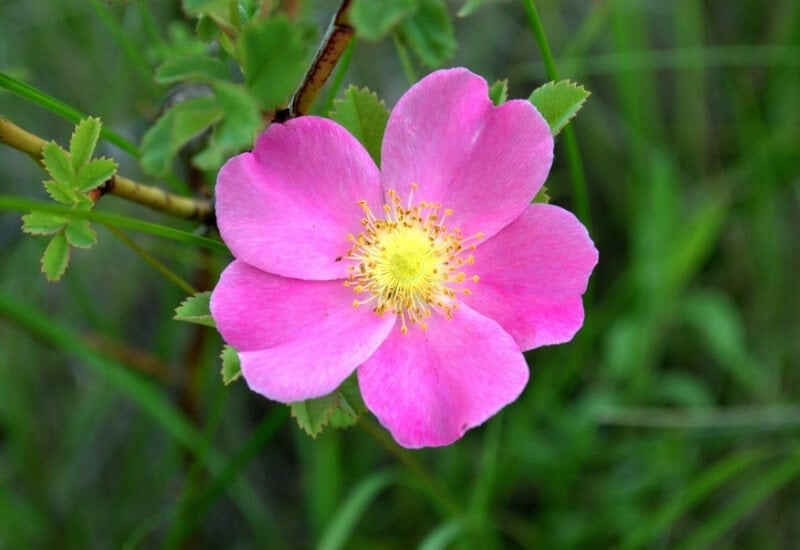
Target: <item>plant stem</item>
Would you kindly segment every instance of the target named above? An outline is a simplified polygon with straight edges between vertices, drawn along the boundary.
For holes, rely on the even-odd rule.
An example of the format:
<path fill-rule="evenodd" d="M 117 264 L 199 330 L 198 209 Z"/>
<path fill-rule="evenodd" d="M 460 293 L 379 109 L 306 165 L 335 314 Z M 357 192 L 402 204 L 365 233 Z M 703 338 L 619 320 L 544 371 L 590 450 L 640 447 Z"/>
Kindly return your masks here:
<path fill-rule="evenodd" d="M 198 291 L 186 281 L 172 271 L 141 247 L 132 239 L 117 228 L 110 224 L 103 224 L 105 228 L 120 240 L 147 263 L 158 271 L 189 295 L 194 295 Z"/>
<path fill-rule="evenodd" d="M 358 421 L 358 425 L 396 457 L 412 472 L 442 508 L 455 518 L 462 518 L 465 514 L 458 502 L 446 488 L 426 471 L 423 465 L 409 452 L 401 448 L 378 427 L 373 423 L 362 416 Z"/>
<path fill-rule="evenodd" d="M 213 219 L 213 203 L 207 199 L 185 197 L 170 193 L 160 188 L 142 184 L 118 174 L 107 181 L 99 189 L 99 193 L 95 200 L 104 194 L 110 194 L 151 208 L 176 217 L 207 222 Z M 0 116 L 0 142 L 29 155 L 41 165 L 42 161 L 42 148 L 48 143 L 44 139 L 29 132 L 13 123 L 4 117 Z"/>
<path fill-rule="evenodd" d="M 342 0 L 341 5 L 333 17 L 320 46 L 316 52 L 313 61 L 291 101 L 288 116 L 293 117 L 308 114 L 315 99 L 326 83 L 337 63 L 349 45 L 354 35 L 354 29 L 350 24 L 348 14 L 352 0 Z"/>
<path fill-rule="evenodd" d="M 568 125 L 563 132 L 574 197 L 576 214 L 591 231 L 591 219 L 586 179 L 576 135 L 572 126 Z M 534 0 L 522 0 L 523 6 L 527 14 L 533 36 L 540 51 L 544 65 L 547 78 L 555 81 L 559 79 L 553 55 L 546 37 L 542 23 L 537 9 Z"/>

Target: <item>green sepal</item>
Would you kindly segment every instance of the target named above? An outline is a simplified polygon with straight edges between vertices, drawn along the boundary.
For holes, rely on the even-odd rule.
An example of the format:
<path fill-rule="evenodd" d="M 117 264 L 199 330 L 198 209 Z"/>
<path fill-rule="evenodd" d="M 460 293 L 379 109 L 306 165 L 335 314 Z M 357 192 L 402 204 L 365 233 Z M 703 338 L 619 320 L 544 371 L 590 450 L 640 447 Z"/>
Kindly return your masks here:
<path fill-rule="evenodd" d="M 204 291 L 196 294 L 185 299 L 175 310 L 175 314 L 172 319 L 176 320 L 199 324 L 216 328 L 216 325 L 210 312 L 210 303 L 211 291 Z"/>
<path fill-rule="evenodd" d="M 370 154 L 377 165 L 380 166 L 380 155 L 383 136 L 389 115 L 389 111 L 384 102 L 378 98 L 376 94 L 365 88 L 358 88 L 352 85 L 345 90 L 343 99 L 333 101 L 335 110 L 330 113 L 329 117 L 343 126 L 355 137 L 356 137 Z"/>
<path fill-rule="evenodd" d="M 49 281 L 54 282 L 58 281 L 62 276 L 66 270 L 69 263 L 70 255 L 70 251 L 68 242 L 64 232 L 58 232 L 50 241 L 45 249 L 41 259 L 41 270 Z"/>
<path fill-rule="evenodd" d="M 564 80 L 556 82 L 551 81 L 535 89 L 529 97 L 529 101 L 538 109 L 548 123 L 553 136 L 557 135 L 578 112 L 581 108 L 590 94 L 584 87 L 568 80 Z"/>
<path fill-rule="evenodd" d="M 363 401 L 357 381 L 357 377 L 354 375 L 345 380 L 338 390 L 340 397 L 339 403 L 330 418 L 330 426 L 334 428 L 345 428 L 356 424 L 358 420 L 367 409 Z"/>
<path fill-rule="evenodd" d="M 387 35 L 406 18 L 416 10 L 416 0 L 355 0 L 350 10 L 350 20 L 356 31 L 358 37 L 372 41 L 379 40 Z"/>
<path fill-rule="evenodd" d="M 42 148 L 42 155 L 45 169 L 54 180 L 68 184 L 72 184 L 75 180 L 75 171 L 73 167 L 69 153 L 68 153 L 55 142 L 49 142 Z"/>
<path fill-rule="evenodd" d="M 551 197 L 549 196 L 548 189 L 544 184 L 537 193 L 531 203 L 541 203 L 546 204 L 550 202 Z"/>
<path fill-rule="evenodd" d="M 85 193 L 98 187 L 107 181 L 116 173 L 118 165 L 114 160 L 102 157 L 102 158 L 93 159 L 80 166 L 77 170 L 77 183 L 79 192 Z"/>
<path fill-rule="evenodd" d="M 51 235 L 60 232 L 67 223 L 66 217 L 56 214 L 52 214 L 39 211 L 33 211 L 30 213 L 22 216 L 23 225 L 21 231 L 33 235 Z"/>
<path fill-rule="evenodd" d="M 402 37 L 415 53 L 423 64 L 432 68 L 439 67 L 455 53 L 456 43 L 452 22 L 444 0 L 417 0 L 417 10 L 401 22 L 398 29 Z"/>
<path fill-rule="evenodd" d="M 88 117 L 80 121 L 75 128 L 70 140 L 70 149 L 71 163 L 73 171 L 77 173 L 82 166 L 87 163 L 92 156 L 99 138 L 102 125 L 101 121 L 97 118 L 93 117 Z"/>
<path fill-rule="evenodd" d="M 258 101 L 262 109 L 267 110 L 285 105 L 306 70 L 308 55 L 313 36 L 310 28 L 290 21 L 285 15 L 253 22 L 245 27 L 239 43 L 239 52 L 245 78 L 245 86 Z"/>
<path fill-rule="evenodd" d="M 75 204 L 79 200 L 78 195 L 74 188 L 69 184 L 61 181 L 51 180 L 44 183 L 45 189 L 50 197 L 57 202 L 64 204 L 71 205 Z"/>
<path fill-rule="evenodd" d="M 68 243 L 72 246 L 86 249 L 90 248 L 97 243 L 97 234 L 91 227 L 89 220 L 84 218 L 70 217 L 64 229 L 64 233 Z"/>
<path fill-rule="evenodd" d="M 508 82 L 507 78 L 502 80 L 498 80 L 489 87 L 489 96 L 492 102 L 496 106 L 501 105 L 507 101 L 508 93 Z"/>
<path fill-rule="evenodd" d="M 291 415 L 297 422 L 299 427 L 313 438 L 317 437 L 328 424 L 334 427 L 346 427 L 354 425 L 366 408 L 362 400 L 355 375 L 351 375 L 338 389 L 330 394 L 316 398 L 290 404 Z"/>
<path fill-rule="evenodd" d="M 221 373 L 223 384 L 228 385 L 239 379 L 242 376 L 240 360 L 237 351 L 229 345 L 225 345 L 222 350 L 220 357 L 222 362 Z"/>

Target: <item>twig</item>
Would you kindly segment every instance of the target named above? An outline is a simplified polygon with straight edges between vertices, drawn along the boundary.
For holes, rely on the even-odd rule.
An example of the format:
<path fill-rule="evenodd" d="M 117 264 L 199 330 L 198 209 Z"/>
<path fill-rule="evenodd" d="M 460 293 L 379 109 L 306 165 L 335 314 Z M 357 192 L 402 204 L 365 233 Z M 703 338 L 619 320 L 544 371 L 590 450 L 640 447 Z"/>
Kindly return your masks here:
<path fill-rule="evenodd" d="M 285 114 L 283 118 L 290 118 L 307 114 L 317 96 L 326 83 L 338 61 L 346 50 L 354 35 L 354 30 L 350 23 L 348 13 L 353 0 L 343 0 L 339 8 L 332 19 L 320 46 L 317 51 L 311 65 L 302 80 L 290 103 L 289 112 Z"/>
<path fill-rule="evenodd" d="M 97 201 L 103 194 L 110 194 L 151 208 L 177 217 L 207 222 L 213 220 L 213 203 L 207 199 L 185 197 L 170 193 L 160 188 L 143 184 L 117 174 L 103 184 L 93 198 Z M 4 117 L 0 116 L 0 142 L 29 155 L 41 165 L 42 161 L 42 149 L 48 142 L 42 138 L 23 129 Z"/>

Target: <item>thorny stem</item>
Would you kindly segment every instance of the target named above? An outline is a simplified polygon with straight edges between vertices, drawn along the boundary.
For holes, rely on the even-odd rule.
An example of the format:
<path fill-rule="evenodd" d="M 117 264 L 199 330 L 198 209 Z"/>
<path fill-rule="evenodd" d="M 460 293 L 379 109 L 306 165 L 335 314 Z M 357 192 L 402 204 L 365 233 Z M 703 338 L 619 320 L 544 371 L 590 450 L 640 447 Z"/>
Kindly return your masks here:
<path fill-rule="evenodd" d="M 326 83 L 338 61 L 342 56 L 350 43 L 354 35 L 354 30 L 350 24 L 348 13 L 353 0 L 342 0 L 340 7 L 335 14 L 317 51 L 311 65 L 303 78 L 299 87 L 293 96 L 291 101 L 287 118 L 308 114 L 315 99 Z"/>
<path fill-rule="evenodd" d="M 99 199 L 103 194 L 110 194 L 140 204 L 176 217 L 207 222 L 213 219 L 213 203 L 207 199 L 185 197 L 170 193 L 160 188 L 143 184 L 117 174 L 104 183 L 100 188 L 95 200 Z M 4 117 L 0 116 L 0 142 L 29 155 L 41 165 L 42 161 L 42 148 L 48 143 L 44 139 L 23 129 Z"/>

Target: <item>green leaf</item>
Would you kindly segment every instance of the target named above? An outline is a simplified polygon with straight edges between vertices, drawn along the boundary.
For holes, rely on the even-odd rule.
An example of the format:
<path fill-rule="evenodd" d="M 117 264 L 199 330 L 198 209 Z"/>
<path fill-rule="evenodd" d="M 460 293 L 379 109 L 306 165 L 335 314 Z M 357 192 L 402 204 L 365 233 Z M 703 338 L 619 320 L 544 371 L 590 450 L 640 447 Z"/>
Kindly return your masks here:
<path fill-rule="evenodd" d="M 456 45 L 452 23 L 444 0 L 418 0 L 418 10 L 402 21 L 399 27 L 401 35 L 414 51 L 424 65 L 433 68 L 439 67 L 454 54 Z"/>
<path fill-rule="evenodd" d="M 367 409 L 362 399 L 356 376 L 351 376 L 343 383 L 337 391 L 339 394 L 339 401 L 336 408 L 330 418 L 330 425 L 335 428 L 345 428 L 356 424 L 359 418 Z"/>
<path fill-rule="evenodd" d="M 44 185 L 47 192 L 55 201 L 68 205 L 72 205 L 79 201 L 77 192 L 70 184 L 60 181 L 51 180 L 44 183 Z"/>
<path fill-rule="evenodd" d="M 232 347 L 228 345 L 225 345 L 221 353 L 222 366 L 221 373 L 224 385 L 228 385 L 240 378 L 242 374 L 239 357 L 237 351 Z"/>
<path fill-rule="evenodd" d="M 329 424 L 333 427 L 340 428 L 349 427 L 356 423 L 361 414 L 366 411 L 366 407 L 362 400 L 356 376 L 354 375 L 344 381 L 338 389 L 330 394 L 317 398 L 291 404 L 291 414 L 296 420 L 300 428 L 304 430 L 307 434 L 314 438 L 321 433 L 324 427 Z"/>
<path fill-rule="evenodd" d="M 508 93 L 508 82 L 507 78 L 502 80 L 498 80 L 489 87 L 489 94 L 490 98 L 495 106 L 501 105 L 507 101 Z"/>
<path fill-rule="evenodd" d="M 483 5 L 489 3 L 496 2 L 499 0 L 467 0 L 462 7 L 457 13 L 457 17 L 466 17 L 470 15 L 477 9 Z"/>
<path fill-rule="evenodd" d="M 195 97 L 179 103 L 164 113 L 148 131 L 144 134 L 141 145 L 141 162 L 143 170 L 148 174 L 157 175 L 165 175 L 170 171 L 173 158 L 185 144 L 202 133 L 210 126 L 221 119 L 225 114 L 220 108 L 213 97 Z"/>
<path fill-rule="evenodd" d="M 350 9 L 350 20 L 356 31 L 358 37 L 374 41 L 384 37 L 416 10 L 416 0 L 356 0 Z"/>
<path fill-rule="evenodd" d="M 300 428 L 313 438 L 317 437 L 328 423 L 336 407 L 337 399 L 337 392 L 332 393 L 318 398 L 311 399 L 290 404 L 291 411 L 291 415 L 297 422 Z"/>
<path fill-rule="evenodd" d="M 70 155 L 55 142 L 49 142 L 43 147 L 42 152 L 44 164 L 46 170 L 54 180 L 63 182 L 69 184 L 73 184 L 75 177 L 75 172 L 71 162 Z"/>
<path fill-rule="evenodd" d="M 66 217 L 56 214 L 47 213 L 39 211 L 34 211 L 21 217 L 23 224 L 22 231 L 32 235 L 48 235 L 60 232 L 67 223 Z"/>
<path fill-rule="evenodd" d="M 345 127 L 353 136 L 357 138 L 370 154 L 377 165 L 380 166 L 380 157 L 381 145 L 385 128 L 389 115 L 389 111 L 383 101 L 378 99 L 377 95 L 366 88 L 359 89 L 351 85 L 344 93 L 344 99 L 334 101 L 335 110 L 329 114 L 330 118 Z"/>
<path fill-rule="evenodd" d="M 53 237 L 45 249 L 41 259 L 41 270 L 49 281 L 56 282 L 62 277 L 68 266 L 70 257 L 70 251 L 67 239 L 63 232 L 59 232 Z"/>
<path fill-rule="evenodd" d="M 118 165 L 114 160 L 105 158 L 96 158 L 84 164 L 78 169 L 77 176 L 78 191 L 85 193 L 101 185 L 112 177 L 116 173 Z"/>
<path fill-rule="evenodd" d="M 173 319 L 212 327 L 216 327 L 215 323 L 210 312 L 210 303 L 211 291 L 201 292 L 184 300 L 175 310 L 175 314 Z"/>
<path fill-rule="evenodd" d="M 70 139 L 70 151 L 72 168 L 76 173 L 91 158 L 99 138 L 102 127 L 102 124 L 99 118 L 89 117 L 81 120 L 77 125 Z"/>
<path fill-rule="evenodd" d="M 69 244 L 76 247 L 88 249 L 97 243 L 96 233 L 91 227 L 89 221 L 84 218 L 71 217 L 68 221 L 64 233 Z"/>
<path fill-rule="evenodd" d="M 541 113 L 548 123 L 554 136 L 558 134 L 577 113 L 581 108 L 590 94 L 584 87 L 568 80 L 564 80 L 556 82 L 549 82 L 534 90 L 528 99 Z"/>
<path fill-rule="evenodd" d="M 168 59 L 157 68 L 155 74 L 155 81 L 160 84 L 171 84 L 184 81 L 190 81 L 210 83 L 227 80 L 231 77 L 229 70 L 221 60 L 215 57 L 199 56 L 181 56 Z"/>
<path fill-rule="evenodd" d="M 256 136 L 264 125 L 258 104 L 250 94 L 241 86 L 228 83 L 220 83 L 215 86 L 215 97 L 218 106 L 225 115 L 214 129 L 206 149 L 193 157 L 193 161 L 196 166 L 205 170 L 215 170 L 228 158 L 244 149 L 251 147 Z"/>
<path fill-rule="evenodd" d="M 228 5 L 230 4 L 230 0 L 183 0 L 183 7 L 186 12 L 193 15 L 214 11 L 227 10 Z"/>
<path fill-rule="evenodd" d="M 263 109 L 270 109 L 285 105 L 290 95 L 306 70 L 307 54 L 312 38 L 309 28 L 292 22 L 283 16 L 254 22 L 245 27 L 240 43 L 240 50 L 246 86 L 259 102 Z"/>

